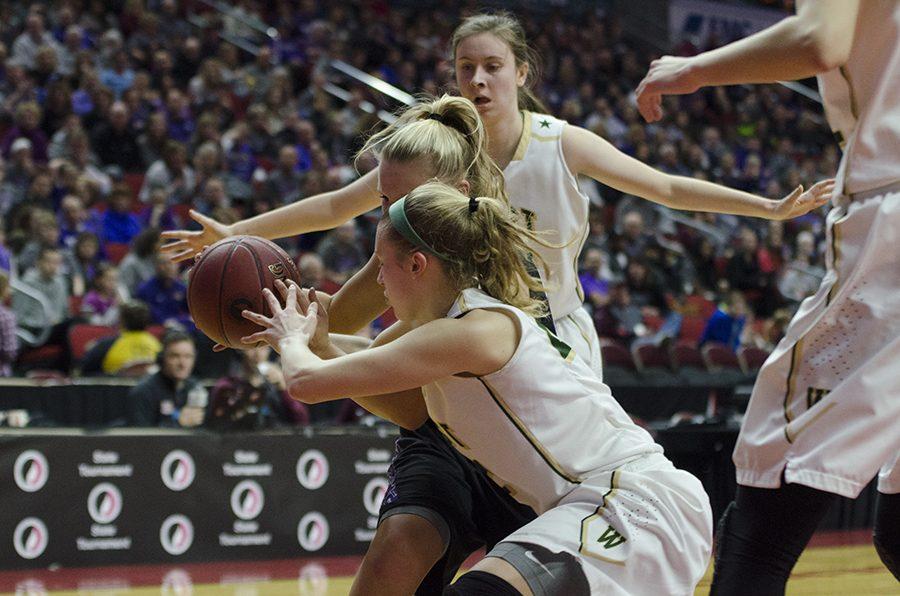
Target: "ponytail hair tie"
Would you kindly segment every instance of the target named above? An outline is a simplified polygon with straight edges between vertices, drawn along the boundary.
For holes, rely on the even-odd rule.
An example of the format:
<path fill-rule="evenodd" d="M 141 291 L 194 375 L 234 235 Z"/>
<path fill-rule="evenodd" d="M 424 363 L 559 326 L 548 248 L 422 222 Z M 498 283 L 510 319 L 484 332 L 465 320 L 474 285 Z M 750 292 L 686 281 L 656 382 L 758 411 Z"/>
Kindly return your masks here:
<path fill-rule="evenodd" d="M 466 137 L 469 133 L 457 124 L 459 123 L 451 122 L 445 115 L 434 112 L 432 112 L 425 117 L 425 119 L 434 120 L 446 126 L 455 130 Z"/>
<path fill-rule="evenodd" d="M 479 203 L 477 198 L 476 197 L 472 197 L 469 199 L 469 203 L 468 210 L 470 214 L 474 214 L 477 211 Z"/>

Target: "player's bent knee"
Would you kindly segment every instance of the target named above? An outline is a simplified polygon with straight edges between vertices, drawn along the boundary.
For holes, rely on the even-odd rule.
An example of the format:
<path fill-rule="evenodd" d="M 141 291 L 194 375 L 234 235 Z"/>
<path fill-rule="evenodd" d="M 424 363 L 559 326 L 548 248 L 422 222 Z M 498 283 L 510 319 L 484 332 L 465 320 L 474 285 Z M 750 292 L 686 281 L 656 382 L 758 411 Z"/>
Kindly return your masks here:
<path fill-rule="evenodd" d="M 589 583 L 579 560 L 569 552 L 554 552 L 541 545 L 523 542 L 501 542 L 488 553 L 488 558 L 494 557 L 503 560 L 515 569 L 534 596 L 542 596 L 550 594 L 564 594 L 572 596 L 589 596 L 591 592 Z"/>
<path fill-rule="evenodd" d="M 520 596 L 520 592 L 503 579 L 490 573 L 475 570 L 467 573 L 462 576 L 453 584 L 444 589 L 443 596 Z"/>
<path fill-rule="evenodd" d="M 396 573 L 397 569 L 414 568 L 427 571 L 438 561 L 445 551 L 448 540 L 428 517 L 410 513 L 402 513 L 383 517 L 369 551 L 366 556 L 367 564 L 374 574 L 386 576 Z"/>

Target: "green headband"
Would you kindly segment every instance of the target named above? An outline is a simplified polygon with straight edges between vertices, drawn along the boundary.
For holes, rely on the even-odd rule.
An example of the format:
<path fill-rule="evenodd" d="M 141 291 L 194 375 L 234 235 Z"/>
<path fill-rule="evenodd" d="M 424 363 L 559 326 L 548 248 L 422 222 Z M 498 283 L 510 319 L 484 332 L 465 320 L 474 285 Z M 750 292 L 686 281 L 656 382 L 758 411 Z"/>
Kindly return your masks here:
<path fill-rule="evenodd" d="M 428 245 L 411 226 L 405 212 L 405 196 L 389 206 L 388 212 L 389 218 L 393 226 L 404 238 L 417 247 L 446 261 L 455 261 L 450 257 L 440 252 Z"/>

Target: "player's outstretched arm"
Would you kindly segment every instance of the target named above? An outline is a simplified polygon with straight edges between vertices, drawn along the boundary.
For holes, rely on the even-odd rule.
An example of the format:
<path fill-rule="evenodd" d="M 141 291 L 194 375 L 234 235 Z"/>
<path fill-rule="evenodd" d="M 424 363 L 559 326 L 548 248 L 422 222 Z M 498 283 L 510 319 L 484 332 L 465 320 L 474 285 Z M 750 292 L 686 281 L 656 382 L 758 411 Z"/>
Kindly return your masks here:
<path fill-rule="evenodd" d="M 799 187 L 780 200 L 772 200 L 705 181 L 663 173 L 621 152 L 608 142 L 591 132 L 577 126 L 566 126 L 563 135 L 563 150 L 567 164 L 574 173 L 586 175 L 618 190 L 679 210 L 713 212 L 773 219 L 785 219 L 799 216 L 828 202 L 833 188 L 833 180 L 823 180 L 805 191 Z"/>
<path fill-rule="evenodd" d="M 175 262 L 191 259 L 204 248 L 223 238 L 238 235 L 254 235 L 272 240 L 304 233 L 331 229 L 380 205 L 380 196 L 377 190 L 377 168 L 342 188 L 313 196 L 227 226 L 193 210 L 190 216 L 203 227 L 200 231 L 177 230 L 162 232 L 163 239 L 172 241 L 161 247 L 161 251 Z"/>
<path fill-rule="evenodd" d="M 746 38 L 716 49 L 691 57 L 665 56 L 651 63 L 648 73 L 638 86 L 636 93 L 639 111 L 649 123 L 662 118 L 661 99 L 663 95 L 692 93 L 701 87 L 708 86 L 772 82 L 807 78 L 840 66 L 848 60 L 861 0 L 816 0 L 805 2 L 799 6 L 797 15 L 789 17 L 770 27 Z"/>

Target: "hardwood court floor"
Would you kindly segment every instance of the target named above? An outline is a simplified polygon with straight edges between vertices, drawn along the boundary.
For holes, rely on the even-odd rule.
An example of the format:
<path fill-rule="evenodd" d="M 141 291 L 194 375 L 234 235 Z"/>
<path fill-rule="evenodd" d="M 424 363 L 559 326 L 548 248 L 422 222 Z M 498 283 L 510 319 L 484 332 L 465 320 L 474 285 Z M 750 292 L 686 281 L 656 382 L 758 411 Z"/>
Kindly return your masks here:
<path fill-rule="evenodd" d="M 176 567 L 162 566 L 144 566 L 0 572 L 0 592 L 5 594 L 102 595 L 216 595 L 253 596 L 285 595 L 312 596 L 343 596 L 348 593 L 359 558 L 354 557 L 323 559 L 297 559 L 262 562 L 187 564 Z M 882 565 L 864 531 L 846 534 L 818 536 L 797 564 L 787 590 L 788 596 L 868 595 L 900 595 L 900 586 Z M 711 570 L 696 591 L 697 595 L 707 595 Z"/>

